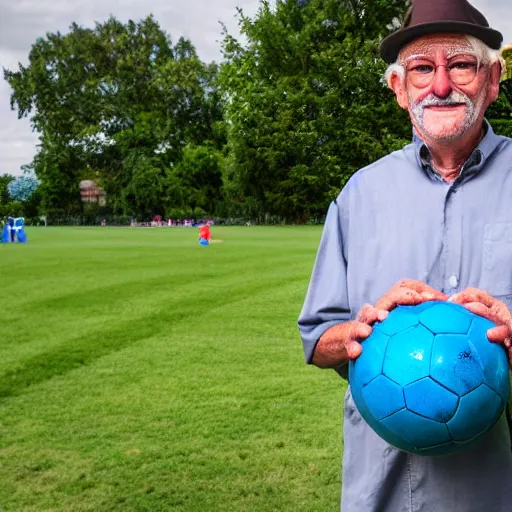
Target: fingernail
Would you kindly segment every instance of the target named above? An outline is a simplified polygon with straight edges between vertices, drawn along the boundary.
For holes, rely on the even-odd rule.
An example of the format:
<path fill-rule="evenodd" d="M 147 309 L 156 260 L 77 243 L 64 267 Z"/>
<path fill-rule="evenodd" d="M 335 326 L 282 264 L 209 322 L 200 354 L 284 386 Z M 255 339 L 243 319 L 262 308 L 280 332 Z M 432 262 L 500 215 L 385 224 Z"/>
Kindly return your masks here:
<path fill-rule="evenodd" d="M 356 359 L 361 353 L 362 352 L 361 347 L 358 343 L 351 343 L 347 348 L 347 352 L 349 359 Z"/>
<path fill-rule="evenodd" d="M 425 299 L 434 299 L 435 297 L 435 295 L 431 293 L 424 293 L 424 295 L 423 295 Z"/>
<path fill-rule="evenodd" d="M 451 296 L 447 299 L 447 302 L 455 302 L 453 301 L 457 298 L 457 294 L 455 294 Z"/>
<path fill-rule="evenodd" d="M 379 311 L 378 316 L 379 321 L 382 321 L 388 317 L 389 313 L 390 312 L 386 311 L 382 310 L 384 311 Z"/>

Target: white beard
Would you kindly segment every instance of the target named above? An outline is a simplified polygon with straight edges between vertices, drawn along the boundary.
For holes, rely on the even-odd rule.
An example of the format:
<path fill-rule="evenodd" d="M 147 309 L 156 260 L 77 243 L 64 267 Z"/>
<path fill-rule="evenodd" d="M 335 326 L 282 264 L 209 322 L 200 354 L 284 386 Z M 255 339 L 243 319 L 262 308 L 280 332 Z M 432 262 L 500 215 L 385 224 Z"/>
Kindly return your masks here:
<path fill-rule="evenodd" d="M 475 102 L 464 94 L 453 90 L 449 97 L 441 99 L 433 94 L 431 94 L 418 103 L 414 103 L 409 97 L 409 112 L 419 130 L 431 139 L 444 140 L 451 140 L 456 139 L 471 129 L 477 121 L 483 107 L 485 95 L 482 92 Z M 426 107 L 433 106 L 450 106 L 448 105 L 463 104 L 466 106 L 466 113 L 464 121 L 456 130 L 446 134 L 433 133 L 425 124 L 424 115 Z"/>

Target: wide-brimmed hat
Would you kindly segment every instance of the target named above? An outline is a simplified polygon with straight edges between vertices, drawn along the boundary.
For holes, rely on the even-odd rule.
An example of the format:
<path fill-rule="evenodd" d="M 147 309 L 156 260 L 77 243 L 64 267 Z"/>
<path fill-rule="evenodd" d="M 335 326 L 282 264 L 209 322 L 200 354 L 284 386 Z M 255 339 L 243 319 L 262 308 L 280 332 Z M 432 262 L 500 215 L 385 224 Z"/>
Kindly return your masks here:
<path fill-rule="evenodd" d="M 474 36 L 487 44 L 490 48 L 498 50 L 504 38 L 501 33 L 489 27 L 489 23 L 483 15 L 466 0 L 414 0 L 405 17 L 402 27 L 384 39 L 380 47 L 380 55 L 388 63 L 396 62 L 400 49 L 413 40 L 429 34 L 446 33 L 465 34 Z"/>

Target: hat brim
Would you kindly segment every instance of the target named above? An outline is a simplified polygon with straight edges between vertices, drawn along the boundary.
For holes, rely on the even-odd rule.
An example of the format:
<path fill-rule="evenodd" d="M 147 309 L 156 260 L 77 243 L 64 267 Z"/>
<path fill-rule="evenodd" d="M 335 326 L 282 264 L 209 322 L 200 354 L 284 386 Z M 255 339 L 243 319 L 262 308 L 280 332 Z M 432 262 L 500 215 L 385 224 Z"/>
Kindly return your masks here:
<path fill-rule="evenodd" d="M 390 64 L 396 62 L 400 51 L 405 45 L 414 40 L 425 35 L 446 33 L 447 34 L 460 34 L 471 35 L 481 40 L 491 48 L 496 50 L 500 49 L 503 39 L 503 37 L 501 33 L 493 29 L 476 25 L 471 23 L 452 21 L 438 21 L 414 26 L 396 31 L 384 39 L 380 46 L 380 54 L 382 59 Z"/>

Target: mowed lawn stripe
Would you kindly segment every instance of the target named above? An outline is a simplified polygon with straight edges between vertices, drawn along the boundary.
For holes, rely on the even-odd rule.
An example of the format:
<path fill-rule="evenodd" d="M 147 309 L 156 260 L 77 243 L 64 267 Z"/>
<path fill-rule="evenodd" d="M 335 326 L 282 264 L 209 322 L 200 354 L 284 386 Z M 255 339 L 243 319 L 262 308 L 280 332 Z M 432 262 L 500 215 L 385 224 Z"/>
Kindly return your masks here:
<path fill-rule="evenodd" d="M 80 280 L 82 270 L 76 263 L 76 258 L 83 253 L 79 251 L 69 254 L 70 265 L 54 278 L 58 281 L 60 277 L 70 279 L 76 274 L 77 283 L 73 286 L 43 287 L 37 281 L 19 280 L 29 284 L 23 297 L 30 297 L 33 289 L 37 290 L 46 289 L 49 296 L 45 298 L 39 296 L 29 302 L 25 300 L 16 302 L 9 294 L 9 286 L 2 287 L 2 293 L 12 305 L 9 324 L 0 325 L 0 371 L 5 367 L 10 368 L 17 363 L 18 352 L 21 358 L 29 356 L 31 351 L 43 351 L 54 344 L 59 345 L 61 337 L 65 341 L 89 335 L 96 336 L 95 331 L 122 325 L 126 318 L 130 320 L 142 319 L 164 308 L 171 309 L 194 308 L 195 295 L 209 294 L 211 289 L 226 288 L 229 295 L 236 293 L 236 282 L 251 282 L 261 274 L 268 274 L 268 266 L 274 275 L 286 276 L 287 269 L 294 260 L 300 259 L 300 255 L 267 254 L 263 263 L 244 257 L 236 259 L 236 253 L 228 253 L 229 261 L 225 258 L 212 263 L 195 245 L 187 250 L 199 253 L 205 260 L 196 265 L 189 256 L 184 262 L 179 258 L 167 267 L 169 275 L 164 274 L 149 278 L 137 278 L 144 271 L 128 272 L 121 264 L 107 270 L 112 276 L 125 275 L 124 282 L 111 284 L 100 276 L 87 281 L 96 284 L 94 290 L 84 288 Z M 151 265 L 151 256 L 141 262 L 142 269 Z M 80 321 L 80 332 L 76 331 L 76 321 Z M 26 348 L 21 345 L 31 342 L 34 346 Z M 100 264 L 97 271 L 103 270 Z M 38 334 L 33 336 L 36 329 Z"/>
<path fill-rule="evenodd" d="M 169 303 L 156 309 L 151 313 L 128 321 L 118 322 L 118 326 L 102 326 L 101 330 L 89 332 L 79 337 L 60 338 L 58 345 L 25 360 L 20 364 L 0 375 L 0 398 L 4 398 L 18 393 L 25 388 L 90 363 L 107 354 L 165 331 L 171 326 L 205 314 L 221 300 L 226 307 L 231 301 L 236 303 L 250 296 L 252 297 L 261 291 L 268 290 L 269 286 L 277 286 L 289 282 L 291 278 L 285 274 L 278 278 L 274 276 L 266 279 L 260 279 L 249 287 L 246 283 L 226 286 L 217 286 L 206 291 L 202 288 L 187 296 L 182 295 L 174 302 L 169 296 Z"/>
<path fill-rule="evenodd" d="M 122 283 L 108 284 L 86 291 L 80 290 L 71 291 L 67 288 L 62 289 L 60 294 L 54 294 L 46 299 L 38 298 L 32 301 L 19 302 L 17 307 L 12 309 L 9 320 L 17 325 L 17 329 L 5 328 L 0 347 L 10 344 L 17 345 L 26 341 L 25 334 L 31 335 L 35 323 L 39 318 L 39 327 L 58 326 L 60 330 L 66 328 L 66 322 L 73 324 L 79 316 L 86 322 L 96 322 L 106 318 L 115 322 L 120 315 L 138 316 L 140 309 L 151 309 L 157 307 L 159 303 L 174 307 L 190 295 L 190 291 L 197 294 L 209 292 L 210 288 L 214 289 L 221 287 L 235 291 L 234 285 L 239 282 L 251 282 L 253 273 L 260 274 L 268 274 L 267 264 L 271 264 L 273 275 L 286 277 L 293 260 L 298 260 L 300 256 L 285 257 L 276 257 L 268 260 L 266 265 L 242 266 L 220 272 L 198 269 L 168 276 L 164 274 L 150 279 L 131 279 Z M 26 325 L 27 311 L 31 312 L 31 325 Z"/>

